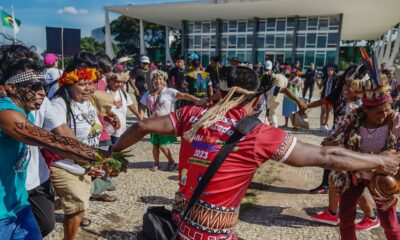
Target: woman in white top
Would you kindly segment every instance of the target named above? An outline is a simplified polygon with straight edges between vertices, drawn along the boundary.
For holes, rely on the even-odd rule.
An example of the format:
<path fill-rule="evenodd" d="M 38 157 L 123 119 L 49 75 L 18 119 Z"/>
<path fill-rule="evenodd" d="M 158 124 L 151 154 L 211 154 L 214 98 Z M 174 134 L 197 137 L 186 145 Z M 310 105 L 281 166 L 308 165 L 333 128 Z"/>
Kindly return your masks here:
<path fill-rule="evenodd" d="M 79 60 L 79 56 L 83 57 L 87 55 L 81 54 L 74 58 L 73 64 L 67 68 L 59 80 L 60 89 L 56 93 L 51 102 L 54 110 L 58 113 L 54 115 L 69 126 L 72 130 L 76 139 L 92 147 L 98 147 L 99 143 L 99 139 L 102 132 L 102 126 L 98 117 L 97 111 L 94 105 L 90 99 L 92 88 L 92 82 L 97 80 L 97 76 L 96 69 L 84 61 L 77 61 L 75 58 Z M 64 239 L 75 239 L 78 230 L 85 212 L 89 206 L 89 201 L 91 185 L 91 177 L 85 173 L 85 169 L 72 160 L 68 159 L 63 159 L 52 164 L 51 171 L 52 180 L 56 193 L 60 198 L 62 203 L 65 216 L 64 221 Z"/>
<path fill-rule="evenodd" d="M 127 112 L 128 108 L 140 121 L 142 118 L 138 111 L 137 107 L 136 107 L 128 93 L 123 90 L 123 87 L 129 79 L 129 73 L 121 72 L 111 73 L 107 75 L 107 92 L 113 93 L 114 97 L 114 103 L 111 109 L 112 112 L 119 118 L 120 122 L 120 128 L 115 129 L 112 124 L 108 123 L 109 121 L 106 122 L 107 130 L 111 136 L 111 140 L 112 144 L 115 144 L 120 136 L 125 132 L 126 128 L 126 122 Z"/>
<path fill-rule="evenodd" d="M 147 107 L 150 113 L 150 117 L 164 116 L 169 114 L 174 111 L 174 105 L 176 100 L 186 100 L 195 102 L 198 105 L 203 105 L 207 102 L 189 94 L 180 92 L 175 89 L 166 87 L 166 82 L 168 75 L 164 72 L 160 70 L 156 70 L 151 73 L 151 77 L 153 84 L 153 89 L 145 93 L 141 99 L 141 110 L 142 114 Z M 170 149 L 167 146 L 177 140 L 175 136 L 170 136 L 155 134 L 151 134 L 150 142 L 153 144 L 153 157 L 155 162 L 151 170 L 156 172 L 159 168 L 159 161 L 160 149 L 169 161 L 166 170 L 170 171 L 174 170 L 177 166 L 172 157 Z"/>

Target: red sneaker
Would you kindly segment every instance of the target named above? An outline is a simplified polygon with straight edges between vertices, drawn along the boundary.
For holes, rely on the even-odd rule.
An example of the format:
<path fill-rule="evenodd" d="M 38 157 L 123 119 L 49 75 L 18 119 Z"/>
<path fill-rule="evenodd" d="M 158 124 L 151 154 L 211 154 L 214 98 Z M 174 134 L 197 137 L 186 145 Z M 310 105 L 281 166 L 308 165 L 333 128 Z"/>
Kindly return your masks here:
<path fill-rule="evenodd" d="M 319 186 L 313 189 L 309 190 L 309 194 L 324 194 L 328 193 L 328 188 L 323 186 Z"/>
<path fill-rule="evenodd" d="M 335 216 L 331 214 L 328 210 L 324 210 L 324 211 L 315 215 L 311 216 L 311 219 L 314 221 L 323 223 L 336 226 L 337 225 L 339 224 L 339 219 L 338 215 Z"/>
<path fill-rule="evenodd" d="M 372 220 L 372 219 L 368 217 L 364 217 L 361 221 L 356 224 L 355 225 L 355 229 L 358 230 L 370 230 L 376 228 L 380 226 L 380 222 L 379 218 L 376 217 L 375 220 Z"/>

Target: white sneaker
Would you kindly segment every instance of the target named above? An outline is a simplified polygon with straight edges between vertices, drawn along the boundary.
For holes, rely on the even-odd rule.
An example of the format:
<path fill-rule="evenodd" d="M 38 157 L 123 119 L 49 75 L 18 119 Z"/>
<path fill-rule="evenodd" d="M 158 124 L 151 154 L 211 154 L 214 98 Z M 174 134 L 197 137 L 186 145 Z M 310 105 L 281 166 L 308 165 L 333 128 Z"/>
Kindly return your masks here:
<path fill-rule="evenodd" d="M 320 131 L 323 132 L 327 131 L 326 130 L 324 125 L 321 125 L 320 127 Z"/>
<path fill-rule="evenodd" d="M 324 127 L 325 131 L 329 131 L 329 127 L 326 125 L 324 125 Z"/>

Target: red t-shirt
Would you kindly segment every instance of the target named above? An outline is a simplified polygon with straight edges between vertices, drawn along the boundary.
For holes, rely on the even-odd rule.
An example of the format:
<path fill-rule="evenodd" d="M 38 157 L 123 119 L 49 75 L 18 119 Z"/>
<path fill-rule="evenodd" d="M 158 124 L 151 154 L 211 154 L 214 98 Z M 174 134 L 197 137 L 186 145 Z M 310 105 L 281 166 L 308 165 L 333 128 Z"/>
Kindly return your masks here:
<path fill-rule="evenodd" d="M 286 160 L 296 143 L 295 137 L 284 131 L 261 123 L 249 134 L 243 138 L 228 156 L 218 171 L 211 180 L 195 207 L 193 207 L 186 221 L 180 224 L 180 233 L 181 239 L 237 239 L 232 229 L 238 218 L 240 204 L 255 173 L 259 166 L 269 159 L 280 161 Z M 245 110 L 239 106 L 232 109 L 219 121 L 206 129 L 200 129 L 191 143 L 182 138 L 179 162 L 179 190 L 176 195 L 176 201 L 174 207 L 174 218 L 177 222 L 181 222 L 181 215 L 201 178 L 209 165 L 221 148 L 224 142 L 232 135 L 239 120 L 245 116 Z M 193 124 L 207 111 L 208 107 L 186 106 L 169 115 L 175 127 L 177 136 L 183 136 L 185 132 L 191 129 Z"/>

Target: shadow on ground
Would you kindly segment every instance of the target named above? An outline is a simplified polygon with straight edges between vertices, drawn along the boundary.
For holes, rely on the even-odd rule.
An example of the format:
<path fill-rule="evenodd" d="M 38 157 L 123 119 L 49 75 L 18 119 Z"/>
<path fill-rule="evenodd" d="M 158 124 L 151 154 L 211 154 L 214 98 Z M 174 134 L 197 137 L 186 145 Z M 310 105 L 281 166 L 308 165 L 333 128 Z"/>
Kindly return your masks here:
<path fill-rule="evenodd" d="M 328 134 L 328 132 L 322 132 L 318 129 L 307 129 L 301 128 L 296 130 L 292 128 L 288 127 L 286 128 L 281 128 L 287 131 L 289 131 L 293 133 L 302 134 L 308 134 L 320 137 L 326 137 Z"/>
<path fill-rule="evenodd" d="M 158 205 L 172 205 L 174 203 L 174 199 L 170 199 L 162 196 L 142 196 L 138 198 L 138 201 L 144 203 Z"/>
<path fill-rule="evenodd" d="M 294 194 L 308 194 L 308 191 L 303 189 L 299 189 L 287 187 L 282 187 L 270 185 L 265 184 L 257 182 L 251 182 L 249 188 L 249 189 L 253 189 L 263 191 L 273 192 L 277 193 Z"/>
<path fill-rule="evenodd" d="M 175 181 L 179 181 L 179 176 L 177 175 L 174 175 L 166 177 L 170 180 Z"/>
<path fill-rule="evenodd" d="M 311 226 L 324 226 L 317 223 L 312 222 L 308 219 L 303 218 L 290 215 L 283 213 L 287 207 L 269 206 L 265 206 L 254 204 L 248 203 L 250 204 L 242 204 L 241 208 L 241 212 L 239 218 L 242 221 L 247 223 L 260 225 L 268 227 L 273 226 L 285 227 L 296 228 L 301 228 Z"/>
<path fill-rule="evenodd" d="M 85 239 L 95 239 L 104 238 L 108 240 L 145 240 L 145 238 L 141 235 L 140 230 L 136 230 L 131 232 L 129 231 L 109 230 L 104 230 L 99 233 L 89 230 L 85 229 L 83 230 L 86 232 L 85 236 L 86 234 Z"/>

